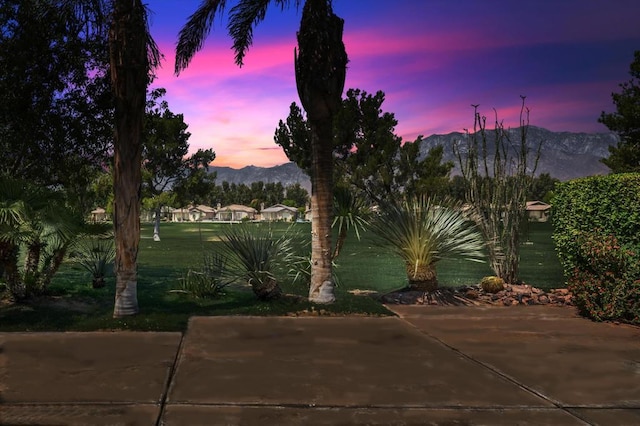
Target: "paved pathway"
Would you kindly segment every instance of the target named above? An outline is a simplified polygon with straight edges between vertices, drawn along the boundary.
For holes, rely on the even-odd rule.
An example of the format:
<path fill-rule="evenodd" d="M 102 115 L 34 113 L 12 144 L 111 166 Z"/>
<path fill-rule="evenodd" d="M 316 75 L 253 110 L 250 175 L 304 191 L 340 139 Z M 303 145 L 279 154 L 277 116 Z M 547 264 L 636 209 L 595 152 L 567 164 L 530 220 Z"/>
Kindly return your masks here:
<path fill-rule="evenodd" d="M 391 306 L 400 317 L 375 318 L 361 317 L 193 317 L 186 334 L 117 332 L 65 333 L 0 333 L 0 424 L 129 425 L 390 425 L 586 425 L 640 425 L 640 327 L 594 323 L 577 317 L 572 309 L 554 307 L 490 308 Z"/>

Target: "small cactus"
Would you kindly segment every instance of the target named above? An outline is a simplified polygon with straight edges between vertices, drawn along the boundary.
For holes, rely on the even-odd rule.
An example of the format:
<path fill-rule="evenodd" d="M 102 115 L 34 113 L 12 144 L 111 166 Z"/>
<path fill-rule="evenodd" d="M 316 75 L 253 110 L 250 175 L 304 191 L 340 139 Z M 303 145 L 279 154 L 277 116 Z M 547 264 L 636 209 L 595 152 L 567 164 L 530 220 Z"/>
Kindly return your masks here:
<path fill-rule="evenodd" d="M 487 276 L 482 279 L 480 283 L 482 290 L 488 293 L 497 293 L 504 289 L 504 280 L 496 276 Z"/>

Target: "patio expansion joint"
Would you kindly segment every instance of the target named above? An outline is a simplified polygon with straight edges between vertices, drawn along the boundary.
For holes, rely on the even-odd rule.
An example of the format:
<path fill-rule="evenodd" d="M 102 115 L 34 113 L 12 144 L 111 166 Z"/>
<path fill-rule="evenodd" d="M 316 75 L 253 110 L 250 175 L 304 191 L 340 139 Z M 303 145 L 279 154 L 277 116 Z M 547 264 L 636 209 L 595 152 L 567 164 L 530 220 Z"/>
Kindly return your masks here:
<path fill-rule="evenodd" d="M 290 403 L 263 403 L 249 402 L 245 403 L 225 402 L 171 402 L 166 405 L 169 407 L 201 407 L 224 408 L 258 408 L 328 410 L 336 409 L 361 410 L 361 409 L 374 410 L 401 409 L 438 410 L 454 410 L 485 411 L 489 412 L 498 411 L 557 411 L 559 407 L 524 405 L 482 405 L 428 404 L 312 404 Z"/>
<path fill-rule="evenodd" d="M 516 379 L 492 366 L 477 359 L 448 344 L 439 338 L 419 328 L 415 325 L 401 316 L 398 316 L 399 319 L 425 336 L 429 337 L 448 349 L 454 352 L 460 356 L 488 370 L 511 383 L 515 385 L 521 389 L 534 395 L 553 405 L 557 409 L 559 409 L 565 412 L 569 415 L 587 424 L 591 425 L 591 423 L 581 416 L 570 409 L 572 407 L 565 405 L 560 402 L 525 384 L 520 382 Z M 588 407 L 580 407 L 584 409 Z"/>
<path fill-rule="evenodd" d="M 171 366 L 168 372 L 167 376 L 159 404 L 160 409 L 159 410 L 155 425 L 158 426 L 162 425 L 162 421 L 167 403 L 168 396 L 173 384 L 174 379 L 178 365 L 179 361 L 181 357 L 186 334 L 186 331 L 182 332 L 180 341 L 177 348 L 176 353 Z"/>

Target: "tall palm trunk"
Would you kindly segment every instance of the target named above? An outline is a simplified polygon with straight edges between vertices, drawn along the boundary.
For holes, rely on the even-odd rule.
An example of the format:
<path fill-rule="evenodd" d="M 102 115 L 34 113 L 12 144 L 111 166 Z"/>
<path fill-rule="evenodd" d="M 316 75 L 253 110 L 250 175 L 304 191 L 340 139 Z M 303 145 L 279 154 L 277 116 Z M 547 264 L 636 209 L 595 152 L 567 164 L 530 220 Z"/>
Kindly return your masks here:
<path fill-rule="evenodd" d="M 312 221 L 312 261 L 311 280 L 309 296 L 310 300 L 319 303 L 331 303 L 335 301 L 332 279 L 332 247 L 331 230 L 333 206 L 333 185 L 332 178 L 333 174 L 332 139 L 333 132 L 332 119 L 319 120 L 312 123 L 312 151 L 313 155 L 312 170 L 312 194 L 311 199 Z"/>
<path fill-rule="evenodd" d="M 116 257 L 115 261 L 116 283 L 115 301 L 113 317 L 121 317 L 138 313 L 137 288 L 137 258 L 140 234 L 140 218 L 141 163 L 143 120 L 145 111 L 145 99 L 148 76 L 147 42 L 145 13 L 141 0 L 114 0 L 114 8 L 112 25 L 109 33 L 111 80 L 115 104 L 114 161 L 114 226 L 116 246 Z"/>
<path fill-rule="evenodd" d="M 335 301 L 332 278 L 331 226 L 333 207 L 333 117 L 340 107 L 346 72 L 347 56 L 342 39 L 344 21 L 333 13 L 330 0 L 307 0 L 304 5 L 298 38 L 298 52 L 295 59 L 296 83 L 301 102 L 307 114 L 312 131 L 312 259 L 311 280 L 309 300 L 318 303 L 331 303 Z"/>

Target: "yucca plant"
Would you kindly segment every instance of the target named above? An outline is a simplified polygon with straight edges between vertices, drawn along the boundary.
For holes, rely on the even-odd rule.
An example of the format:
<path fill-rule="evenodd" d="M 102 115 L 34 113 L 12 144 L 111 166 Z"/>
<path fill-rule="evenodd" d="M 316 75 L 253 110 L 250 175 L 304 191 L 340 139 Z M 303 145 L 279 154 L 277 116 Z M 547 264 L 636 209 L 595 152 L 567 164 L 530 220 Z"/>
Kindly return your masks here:
<path fill-rule="evenodd" d="M 221 239 L 224 249 L 223 254 L 227 260 L 227 272 L 233 278 L 244 281 L 249 284 L 258 299 L 267 300 L 279 297 L 282 292 L 277 280 L 276 274 L 280 268 L 284 268 L 293 258 L 293 254 L 290 237 L 287 233 L 276 239 L 271 231 L 258 228 L 249 229 L 249 225 L 232 226 L 223 232 Z"/>
<path fill-rule="evenodd" d="M 484 261 L 484 243 L 482 236 L 462 212 L 459 205 L 448 202 L 436 203 L 428 198 L 423 197 L 382 205 L 380 213 L 371 224 L 372 230 L 393 247 L 397 254 L 404 260 L 410 289 L 433 292 L 438 286 L 435 264 L 442 259 L 452 257 L 460 257 L 474 261 Z"/>
<path fill-rule="evenodd" d="M 78 265 L 90 273 L 92 278 L 92 288 L 101 288 L 105 286 L 105 278 L 115 258 L 115 246 L 112 234 L 104 234 L 102 235 L 84 235 L 77 239 L 72 248 L 70 260 Z"/>

